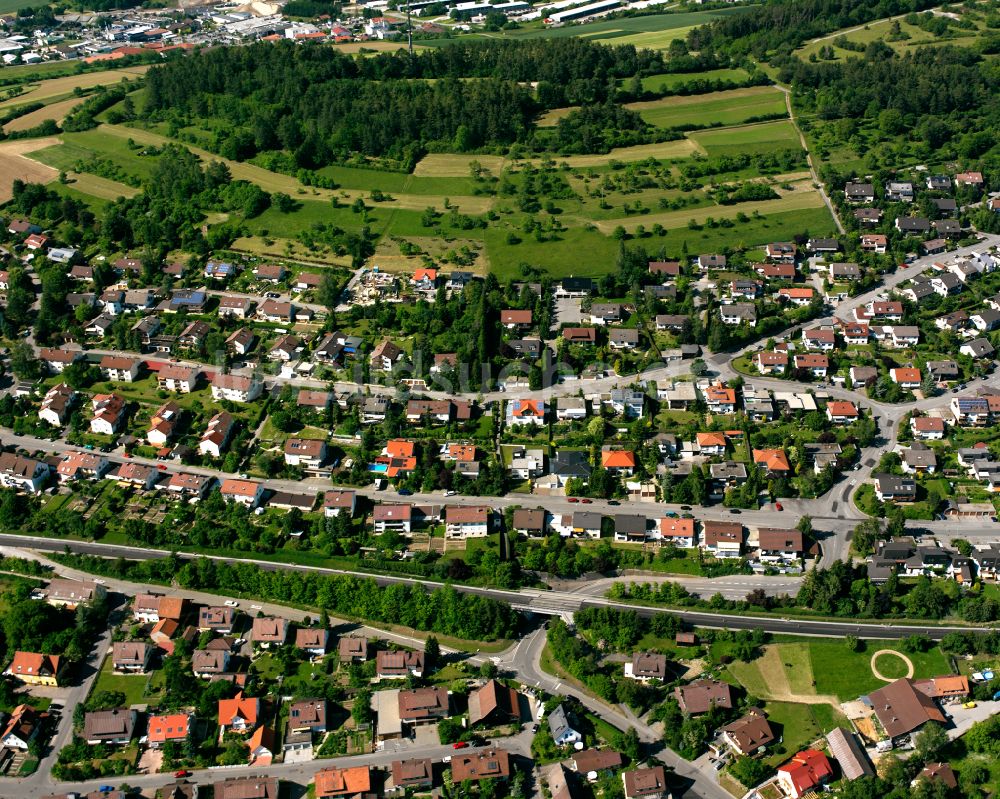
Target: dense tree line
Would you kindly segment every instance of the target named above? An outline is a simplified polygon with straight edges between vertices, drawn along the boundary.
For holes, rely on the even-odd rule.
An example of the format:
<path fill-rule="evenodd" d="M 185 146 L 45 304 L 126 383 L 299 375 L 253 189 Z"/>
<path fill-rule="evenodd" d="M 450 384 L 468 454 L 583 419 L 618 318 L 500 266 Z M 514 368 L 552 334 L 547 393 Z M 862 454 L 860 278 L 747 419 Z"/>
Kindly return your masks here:
<path fill-rule="evenodd" d="M 662 55 L 628 46 L 609 47 L 569 38 L 543 41 L 467 41 L 414 54 L 383 53 L 369 58 L 347 56 L 329 48 L 280 43 L 205 51 L 152 70 L 147 81 L 147 109 L 155 119 L 179 120 L 189 117 L 223 119 L 233 128 L 222 138 L 239 142 L 235 152 L 242 159 L 277 149 L 292 153 L 298 166 L 310 169 L 345 158 L 351 152 L 388 157 L 410 168 L 429 146 L 465 151 L 508 146 L 516 142 L 568 152 L 603 152 L 616 145 L 648 141 L 655 134 L 637 115 L 612 104 L 617 80 L 662 68 Z M 551 132 L 539 135 L 533 124 L 539 111 L 568 105 L 582 105 Z"/>
<path fill-rule="evenodd" d="M 405 626 L 473 640 L 494 640 L 513 636 L 517 631 L 519 615 L 507 605 L 479 595 L 460 593 L 448 585 L 429 592 L 418 586 L 398 584 L 383 588 L 372 579 L 284 570 L 267 571 L 253 564 L 236 561 L 218 561 L 205 558 L 186 562 L 173 558 L 135 562 L 121 559 L 113 561 L 91 556 L 66 555 L 59 558 L 93 573 L 106 574 L 139 582 L 162 582 L 174 580 L 184 588 L 250 595 L 263 600 L 322 608 L 331 614 Z"/>

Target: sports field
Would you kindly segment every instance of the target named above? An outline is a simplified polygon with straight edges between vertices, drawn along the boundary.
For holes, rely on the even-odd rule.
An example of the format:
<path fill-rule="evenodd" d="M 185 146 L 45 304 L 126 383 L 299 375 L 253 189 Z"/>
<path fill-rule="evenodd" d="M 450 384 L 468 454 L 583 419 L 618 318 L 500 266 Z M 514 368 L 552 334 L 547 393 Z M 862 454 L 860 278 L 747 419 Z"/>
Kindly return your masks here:
<path fill-rule="evenodd" d="M 784 96 L 780 90 L 769 86 L 761 86 L 722 91 L 699 95 L 678 97 L 667 97 L 653 101 L 628 104 L 627 108 L 637 111 L 647 123 L 663 128 L 694 126 L 735 125 L 743 123 L 751 119 L 787 113 Z"/>

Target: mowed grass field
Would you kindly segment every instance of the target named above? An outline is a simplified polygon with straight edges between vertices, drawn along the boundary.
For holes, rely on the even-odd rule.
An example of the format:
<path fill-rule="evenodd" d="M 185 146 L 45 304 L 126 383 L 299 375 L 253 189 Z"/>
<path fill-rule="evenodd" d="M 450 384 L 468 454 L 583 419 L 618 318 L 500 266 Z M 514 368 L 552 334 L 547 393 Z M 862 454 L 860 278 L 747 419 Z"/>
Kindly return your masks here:
<path fill-rule="evenodd" d="M 900 642 L 868 641 L 863 652 L 850 652 L 842 641 L 818 640 L 809 642 L 776 644 L 766 647 L 764 656 L 750 663 L 734 663 L 729 666 L 730 673 L 752 694 L 766 700 L 812 704 L 822 703 L 831 704 L 855 699 L 887 684 L 874 676 L 870 666 L 872 654 L 881 649 L 900 651 Z M 937 647 L 927 652 L 906 655 L 914 662 L 916 679 L 951 674 L 947 658 Z M 880 668 L 884 661 L 888 666 L 889 657 L 879 660 Z"/>
<path fill-rule="evenodd" d="M 652 101 L 627 104 L 627 108 L 639 112 L 641 117 L 650 124 L 663 128 L 690 126 L 737 125 L 751 119 L 778 114 L 788 114 L 783 94 L 780 90 L 770 86 L 759 86 L 716 92 L 701 95 L 677 97 L 667 97 Z"/>
<path fill-rule="evenodd" d="M 800 139 L 796 129 L 789 119 L 734 127 L 690 132 L 687 136 L 700 150 L 709 156 L 731 155 L 749 152 L 753 153 L 772 152 L 776 150 L 800 147 Z"/>

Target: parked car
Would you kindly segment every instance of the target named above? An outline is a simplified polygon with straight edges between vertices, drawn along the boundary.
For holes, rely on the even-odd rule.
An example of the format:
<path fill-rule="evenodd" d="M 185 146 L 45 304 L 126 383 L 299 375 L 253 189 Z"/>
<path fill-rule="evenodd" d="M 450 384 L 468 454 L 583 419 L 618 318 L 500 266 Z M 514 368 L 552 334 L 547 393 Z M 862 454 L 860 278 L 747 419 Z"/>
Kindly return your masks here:
<path fill-rule="evenodd" d="M 239 602 L 235 600 L 229 599 L 230 600 L 225 600 L 224 604 L 227 606 L 232 607 L 237 607 L 239 606 Z"/>
<path fill-rule="evenodd" d="M 410 490 L 405 488 L 402 488 L 398 490 L 398 494 L 402 496 L 410 496 L 414 493 Z"/>
<path fill-rule="evenodd" d="M 453 749 L 459 749 L 468 748 L 469 744 L 464 741 L 460 741 L 453 743 Z"/>

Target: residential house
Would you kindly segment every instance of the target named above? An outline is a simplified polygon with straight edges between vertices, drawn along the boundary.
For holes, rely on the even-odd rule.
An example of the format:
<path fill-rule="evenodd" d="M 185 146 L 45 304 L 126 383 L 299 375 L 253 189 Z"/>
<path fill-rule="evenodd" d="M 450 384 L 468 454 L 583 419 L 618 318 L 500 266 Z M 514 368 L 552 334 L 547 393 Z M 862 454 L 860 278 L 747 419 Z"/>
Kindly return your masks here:
<path fill-rule="evenodd" d="M 914 187 L 912 182 L 906 181 L 888 181 L 885 186 L 885 198 L 887 202 L 899 202 L 912 203 L 914 199 Z"/>
<path fill-rule="evenodd" d="M 212 397 L 216 400 L 225 400 L 238 403 L 245 403 L 253 401 L 262 393 L 263 383 L 255 377 L 216 373 L 212 381 Z"/>
<path fill-rule="evenodd" d="M 639 344 L 639 330 L 631 328 L 612 328 L 609 332 L 609 343 L 612 349 L 620 350 L 627 349 L 635 349 Z"/>
<path fill-rule="evenodd" d="M 637 461 L 635 453 L 631 451 L 607 448 L 601 450 L 602 464 L 604 469 L 614 474 L 622 474 L 631 475 L 635 469 Z"/>
<path fill-rule="evenodd" d="M 380 679 L 403 679 L 409 676 L 421 677 L 424 671 L 425 663 L 424 653 L 415 651 L 393 651 L 379 650 L 376 655 L 376 676 Z"/>
<path fill-rule="evenodd" d="M 868 252 L 872 252 L 876 254 L 885 254 L 887 250 L 888 241 L 886 236 L 882 234 L 862 234 L 860 237 L 860 245 L 861 249 Z"/>
<path fill-rule="evenodd" d="M 325 441 L 316 439 L 288 438 L 285 443 L 283 450 L 286 465 L 299 466 L 307 470 L 316 470 L 321 468 L 327 457 L 327 447 Z"/>
<path fill-rule="evenodd" d="M 90 745 L 124 746 L 130 742 L 134 734 L 137 717 L 137 711 L 124 708 L 117 708 L 109 710 L 85 712 L 83 731 L 81 737 Z"/>
<path fill-rule="evenodd" d="M 673 546 L 681 548 L 693 548 L 696 543 L 695 520 L 665 516 L 660 518 L 654 531 L 653 537 Z"/>
<path fill-rule="evenodd" d="M 558 746 L 565 746 L 574 744 L 583 739 L 582 734 L 571 726 L 570 720 L 564 705 L 560 704 L 548 714 L 547 718 L 549 730 L 554 743 Z"/>
<path fill-rule="evenodd" d="M 295 647 L 307 653 L 311 658 L 315 659 L 322 658 L 326 653 L 328 648 L 330 633 L 328 629 L 312 627 L 296 628 L 295 639 Z"/>
<path fill-rule="evenodd" d="M 835 424 L 849 424 L 857 420 L 860 416 L 859 410 L 853 402 L 847 401 L 828 401 L 826 409 L 826 414 L 829 421 Z"/>
<path fill-rule="evenodd" d="M 873 184 L 869 183 L 846 182 L 844 191 L 847 201 L 853 203 L 871 203 L 875 201 L 875 192 Z"/>
<path fill-rule="evenodd" d="M 716 558 L 739 558 L 742 554 L 744 535 L 742 523 L 734 522 L 724 522 L 705 520 L 703 524 L 703 530 L 701 547 Z"/>
<path fill-rule="evenodd" d="M 56 470 L 60 481 L 65 482 L 76 479 L 100 479 L 111 468 L 108 461 L 103 455 L 93 452 L 71 451 L 64 455 Z"/>
<path fill-rule="evenodd" d="M 63 662 L 60 656 L 24 651 L 16 651 L 11 662 L 4 674 L 15 678 L 28 685 L 55 687 L 60 685 Z"/>
<path fill-rule="evenodd" d="M 231 633 L 236 614 L 233 608 L 226 606 L 203 606 L 199 608 L 198 630 L 203 631 L 210 631 L 223 635 Z"/>
<path fill-rule="evenodd" d="M 733 303 L 720 306 L 720 318 L 723 323 L 731 325 L 735 325 L 746 324 L 751 327 L 756 327 L 756 309 L 753 304 L 745 303 Z"/>
<path fill-rule="evenodd" d="M 46 365 L 47 371 L 51 374 L 59 374 L 68 366 L 75 363 L 83 358 L 84 353 L 80 351 L 72 351 L 55 348 L 40 348 L 38 355 L 38 359 Z"/>
<path fill-rule="evenodd" d="M 938 417 L 922 416 L 913 416 L 910 420 L 910 424 L 911 430 L 915 438 L 922 440 L 939 440 L 943 439 L 946 426 L 944 420 Z"/>
<path fill-rule="evenodd" d="M 250 639 L 254 645 L 266 649 L 273 645 L 280 646 L 287 642 L 290 626 L 289 621 L 281 617 L 271 616 L 258 616 L 253 619 Z"/>
<path fill-rule="evenodd" d="M 112 644 L 112 663 L 114 672 L 122 674 L 129 674 L 144 673 L 149 670 L 153 647 L 148 643 L 136 641 L 119 641 Z"/>
<path fill-rule="evenodd" d="M 499 749 L 479 749 L 452 755 L 451 772 L 452 779 L 455 784 L 460 784 L 465 781 L 478 782 L 482 780 L 491 779 L 506 781 L 512 776 L 512 766 L 510 756 L 507 751 Z"/>
<path fill-rule="evenodd" d="M 808 749 L 797 753 L 789 762 L 777 768 L 777 781 L 784 795 L 790 799 L 799 799 L 807 794 L 811 794 L 817 791 L 834 777 L 833 769 L 826 755 L 816 750 Z"/>
<path fill-rule="evenodd" d="M 106 380 L 118 382 L 134 382 L 137 378 L 140 370 L 141 362 L 137 359 L 107 355 L 103 357 L 99 364 L 102 375 Z"/>
<path fill-rule="evenodd" d="M 916 482 L 911 478 L 882 473 L 873 475 L 876 496 L 880 502 L 891 501 L 899 503 L 916 501 Z"/>
<path fill-rule="evenodd" d="M 638 768 L 622 773 L 625 799 L 670 799 L 672 795 L 667 783 L 665 770 L 663 766 Z"/>
<path fill-rule="evenodd" d="M 722 727 L 722 736 L 724 740 L 735 753 L 741 756 L 751 756 L 761 751 L 777 740 L 777 735 L 762 711 L 752 707 L 745 715 L 736 721 Z"/>
<path fill-rule="evenodd" d="M 708 712 L 713 708 L 728 709 L 735 707 L 735 699 L 732 687 L 728 683 L 709 679 L 700 679 L 691 683 L 675 688 L 673 694 L 682 712 L 693 716 L 702 715 Z"/>
<path fill-rule="evenodd" d="M 339 639 L 338 644 L 338 652 L 340 663 L 365 663 L 368 659 L 368 642 L 366 638 L 355 636 L 344 636 Z"/>
<path fill-rule="evenodd" d="M 214 649 L 198 649 L 193 651 L 191 661 L 192 674 L 201 679 L 212 679 L 229 671 L 231 653 L 228 648 L 216 648 Z"/>
<path fill-rule="evenodd" d="M 770 352 L 762 351 L 755 354 L 753 362 L 758 371 L 762 374 L 767 374 L 782 373 L 787 367 L 789 363 L 789 358 L 787 352 Z"/>
<path fill-rule="evenodd" d="M 810 372 L 813 377 L 822 378 L 826 378 L 829 365 L 828 355 L 807 353 L 809 354 L 795 354 L 793 363 L 796 370 L 802 370 Z"/>
<path fill-rule="evenodd" d="M 227 732 L 246 734 L 254 730 L 257 726 L 261 717 L 262 705 L 260 698 L 244 697 L 243 691 L 239 691 L 233 698 L 218 700 L 218 721 L 220 729 L 220 737 Z"/>
<path fill-rule="evenodd" d="M 223 411 L 212 417 L 200 439 L 198 452 L 203 456 L 207 455 L 216 458 L 220 458 L 228 443 L 235 428 L 235 418 L 227 412 Z"/>
<path fill-rule="evenodd" d="M 515 689 L 506 686 L 493 678 L 481 687 L 470 692 L 468 700 L 469 718 L 470 728 L 479 725 L 497 726 L 503 724 L 517 723 L 521 719 L 520 701 L 521 697 Z"/>
<path fill-rule="evenodd" d="M 150 421 L 150 428 L 146 434 L 146 439 L 150 445 L 160 448 L 165 446 L 174 436 L 177 431 L 182 411 L 180 406 L 176 402 L 168 401 L 155 411 Z"/>
<path fill-rule="evenodd" d="M 667 659 L 665 655 L 646 652 L 637 652 L 632 654 L 631 660 L 625 662 L 623 672 L 625 677 L 645 683 L 655 680 L 663 682 L 667 681 L 669 676 Z"/>
<path fill-rule="evenodd" d="M 831 352 L 835 347 L 836 340 L 834 330 L 829 327 L 820 327 L 816 328 L 808 329 L 803 330 L 802 337 L 803 343 L 806 349 L 811 350 L 817 350 L 825 352 Z"/>
<path fill-rule="evenodd" d="M 592 324 L 606 325 L 612 323 L 621 321 L 623 313 L 623 305 L 615 303 L 595 303 L 591 305 L 590 316 L 590 320 Z"/>
<path fill-rule="evenodd" d="M 903 389 L 910 390 L 919 389 L 922 380 L 922 376 L 919 369 L 911 367 L 897 367 L 890 370 L 889 374 L 892 381 Z"/>
<path fill-rule="evenodd" d="M 758 531 L 758 559 L 762 562 L 789 562 L 801 560 L 805 551 L 805 547 L 802 533 L 796 529 L 761 527 Z"/>
<path fill-rule="evenodd" d="M 90 422 L 90 428 L 93 433 L 111 436 L 116 434 L 125 416 L 126 404 L 122 398 L 114 394 L 96 394 L 91 401 L 93 416 Z"/>
<path fill-rule="evenodd" d="M 508 402 L 506 410 L 506 422 L 510 425 L 523 425 L 527 424 L 536 425 L 543 424 L 547 405 L 543 400 L 516 399 Z"/>
<path fill-rule="evenodd" d="M 353 517 L 356 506 L 356 492 L 353 490 L 346 490 L 337 489 L 325 492 L 323 502 L 324 515 L 328 518 L 338 516 L 342 511 L 349 517 Z"/>
<path fill-rule="evenodd" d="M 976 338 L 962 344 L 959 349 L 960 353 L 978 360 L 982 359 L 991 358 L 995 354 L 995 350 L 987 338 Z"/>
<path fill-rule="evenodd" d="M 275 361 L 281 361 L 286 363 L 294 360 L 303 352 L 304 346 L 298 337 L 289 334 L 281 337 L 270 347 L 267 354 L 267 359 Z"/>
<path fill-rule="evenodd" d="M 375 534 L 380 535 L 388 531 L 392 531 L 402 534 L 410 534 L 412 530 L 412 506 L 407 504 L 378 504 L 373 509 L 373 522 Z"/>
<path fill-rule="evenodd" d="M 445 518 L 445 534 L 447 538 L 460 538 L 464 539 L 476 537 L 486 537 L 489 532 L 489 523 L 491 512 L 490 508 L 486 506 L 450 506 L 446 509 Z"/>
<path fill-rule="evenodd" d="M 47 463 L 10 452 L 1 452 L 0 457 L 0 485 L 32 493 L 38 493 L 42 491 L 51 472 Z"/>

